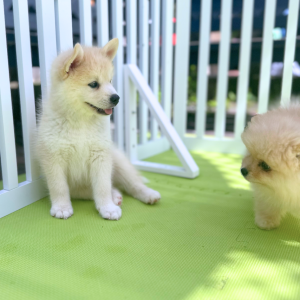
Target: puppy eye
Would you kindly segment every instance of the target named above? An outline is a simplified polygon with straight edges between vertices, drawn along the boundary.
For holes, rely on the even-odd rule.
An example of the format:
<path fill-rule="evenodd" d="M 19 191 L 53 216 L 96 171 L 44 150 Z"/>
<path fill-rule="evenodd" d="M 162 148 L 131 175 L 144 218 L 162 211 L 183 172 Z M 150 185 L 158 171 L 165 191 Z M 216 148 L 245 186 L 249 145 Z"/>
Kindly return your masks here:
<path fill-rule="evenodd" d="M 259 165 L 263 170 L 267 172 L 272 170 L 271 169 L 270 167 L 266 162 L 262 161 L 263 162 L 259 163 Z"/>
<path fill-rule="evenodd" d="M 94 89 L 99 87 L 99 83 L 95 81 L 92 82 L 87 85 Z"/>

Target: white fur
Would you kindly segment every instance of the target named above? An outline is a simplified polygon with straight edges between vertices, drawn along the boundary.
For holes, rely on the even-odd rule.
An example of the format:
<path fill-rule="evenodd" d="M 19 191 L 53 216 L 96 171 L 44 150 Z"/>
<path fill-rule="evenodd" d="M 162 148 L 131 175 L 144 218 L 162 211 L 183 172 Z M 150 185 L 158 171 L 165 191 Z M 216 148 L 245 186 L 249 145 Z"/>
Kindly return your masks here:
<path fill-rule="evenodd" d="M 104 109 L 109 108 L 109 97 L 116 92 L 110 82 L 113 74 L 111 61 L 116 51 L 115 47 L 116 41 L 112 40 L 101 51 L 97 48 L 82 48 L 77 44 L 73 50 L 62 54 L 53 62 L 52 73 L 52 85 L 50 89 L 49 96 L 43 99 L 43 107 L 38 128 L 36 144 L 37 155 L 48 185 L 52 205 L 50 213 L 53 217 L 66 219 L 74 214 L 70 198 L 94 199 L 96 207 L 104 219 L 118 220 L 122 213 L 120 206 L 122 202 L 122 196 L 117 188 L 124 190 L 129 194 L 143 202 L 153 204 L 161 198 L 159 193 L 145 186 L 140 176 L 122 152 L 116 149 L 112 143 L 110 133 L 110 117 L 98 114 L 84 102 L 90 103 Z M 100 87 L 97 91 L 90 88 L 87 84 L 95 79 L 100 80 Z"/>
<path fill-rule="evenodd" d="M 298 217 L 300 216 L 300 134 L 299 130 L 300 126 L 300 105 L 294 104 L 285 108 L 281 108 L 253 117 L 242 135 L 242 139 L 246 146 L 249 153 L 243 159 L 242 167 L 247 169 L 249 173 L 245 177 L 251 184 L 254 191 L 254 199 L 255 221 L 260 228 L 268 230 L 279 226 L 282 218 L 288 213 Z M 261 161 L 270 166 L 270 170 L 264 170 L 261 165 Z"/>

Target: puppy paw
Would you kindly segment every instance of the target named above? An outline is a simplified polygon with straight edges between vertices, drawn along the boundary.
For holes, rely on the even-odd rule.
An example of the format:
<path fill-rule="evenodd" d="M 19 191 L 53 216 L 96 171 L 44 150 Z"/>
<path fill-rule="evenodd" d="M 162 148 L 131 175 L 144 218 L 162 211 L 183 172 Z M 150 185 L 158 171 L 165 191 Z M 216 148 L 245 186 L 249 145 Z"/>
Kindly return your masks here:
<path fill-rule="evenodd" d="M 271 217 L 266 218 L 264 217 L 256 216 L 255 218 L 255 222 L 257 226 L 261 229 L 266 230 L 270 230 L 279 227 L 280 223 L 280 218 L 275 217 L 271 218 Z"/>
<path fill-rule="evenodd" d="M 160 193 L 150 188 L 146 187 L 140 191 L 139 192 L 136 196 L 136 198 L 145 203 L 149 204 L 153 204 L 157 202 L 161 199 L 161 197 Z"/>
<path fill-rule="evenodd" d="M 100 207 L 99 212 L 101 216 L 105 219 L 113 220 L 117 220 L 120 219 L 121 215 L 122 215 L 122 211 L 120 207 L 112 203 Z"/>
<path fill-rule="evenodd" d="M 122 203 L 122 194 L 118 191 L 120 190 L 114 189 L 112 191 L 112 199 L 114 204 L 120 206 Z"/>
<path fill-rule="evenodd" d="M 51 208 L 50 212 L 51 216 L 52 216 L 56 218 L 62 219 L 66 219 L 72 216 L 73 214 L 73 210 L 72 206 L 65 206 L 53 205 Z"/>

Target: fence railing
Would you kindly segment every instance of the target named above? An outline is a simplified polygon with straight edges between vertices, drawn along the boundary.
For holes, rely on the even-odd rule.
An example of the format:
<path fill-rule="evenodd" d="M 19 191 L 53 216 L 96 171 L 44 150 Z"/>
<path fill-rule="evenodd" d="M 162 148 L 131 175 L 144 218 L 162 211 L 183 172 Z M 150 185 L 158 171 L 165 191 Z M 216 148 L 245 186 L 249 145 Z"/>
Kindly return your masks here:
<path fill-rule="evenodd" d="M 134 64 L 139 67 L 143 76 L 160 102 L 168 118 L 172 121 L 177 132 L 188 149 L 242 153 L 244 148 L 240 139 L 240 135 L 245 125 L 249 79 L 252 28 L 254 0 L 243 0 L 236 108 L 234 131 L 233 138 L 225 135 L 226 109 L 231 32 L 232 0 L 222 0 L 221 4 L 219 57 L 216 94 L 215 127 L 212 135 L 208 136 L 206 130 L 208 79 L 207 69 L 209 65 L 212 6 L 213 0 L 201 1 L 200 19 L 195 130 L 194 134 L 187 134 L 187 111 L 190 38 L 191 0 L 96 0 L 78 0 L 79 9 L 80 41 L 83 45 L 94 45 L 103 46 L 111 37 L 118 37 L 121 45 L 114 61 L 115 67 L 114 85 L 123 100 L 123 64 Z M 43 197 L 46 193 L 41 181 L 38 167 L 33 157 L 32 141 L 36 123 L 33 84 L 31 76 L 32 63 L 27 0 L 12 0 L 17 59 L 26 173 L 26 182 L 19 183 L 18 178 L 11 98 L 5 27 L 4 6 L 8 0 L 0 0 L 0 146 L 3 188 L 0 192 L 0 217 Z M 72 15 L 71 0 L 35 0 L 42 95 L 46 95 L 50 80 L 49 71 L 53 60 L 58 53 L 73 46 Z M 258 98 L 258 114 L 266 111 L 268 107 L 273 47 L 272 32 L 275 24 L 276 0 L 265 0 L 261 61 L 260 66 Z M 138 101 L 137 131 L 137 155 L 140 160 L 170 149 L 170 144 L 154 119 L 144 101 Z M 291 97 L 292 77 L 292 64 L 294 60 L 300 0 L 289 0 L 281 95 L 283 103 L 287 103 Z M 125 131 L 124 102 L 120 101 L 114 112 L 114 141 L 122 150 L 125 146 Z M 97 20 L 97 35 L 93 37 L 91 3 L 95 4 Z M 142 95 L 135 93 L 133 97 L 141 99 Z M 177 22 L 174 30 L 174 18 Z"/>
<path fill-rule="evenodd" d="M 136 0 L 126 1 L 126 33 L 127 45 L 124 50 L 135 47 L 127 57 L 127 63 L 136 63 L 166 112 L 188 149 L 240 153 L 244 153 L 244 147 L 240 138 L 246 122 L 248 93 L 251 62 L 252 36 L 255 0 L 243 1 L 241 23 L 238 72 L 233 133 L 230 138 L 225 130 L 226 124 L 227 110 L 226 103 L 228 92 L 230 50 L 232 41 L 231 34 L 231 25 L 233 4 L 232 0 L 221 0 L 220 29 L 221 38 L 219 45 L 215 116 L 214 121 L 214 131 L 208 134 L 206 130 L 206 123 L 208 92 L 208 71 L 210 56 L 210 44 L 212 9 L 213 0 L 201 1 L 200 15 L 197 77 L 197 95 L 195 115 L 195 131 L 191 134 L 187 134 L 187 114 L 188 86 L 190 43 L 190 25 L 192 1 L 182 1 L 164 0 L 160 1 Z M 273 53 L 273 30 L 275 26 L 276 10 L 276 0 L 265 0 L 262 42 L 262 51 L 259 75 L 257 113 L 265 112 L 268 108 L 271 77 L 271 68 Z M 291 96 L 292 80 L 292 67 L 295 56 L 295 52 L 299 9 L 299 0 L 290 0 L 288 6 L 287 27 L 286 33 L 281 95 L 282 103 L 288 103 Z M 169 149 L 169 144 L 163 136 L 157 134 L 157 124 L 153 120 L 144 102 L 140 100 L 138 114 L 138 148 L 139 158 L 143 159 Z M 132 18 L 132 14 L 138 13 L 138 18 Z M 176 44 L 173 48 L 174 36 L 176 36 Z M 137 31 L 136 24 L 137 19 L 139 25 Z M 137 44 L 137 32 L 140 40 Z M 176 30 L 173 23 L 176 19 Z M 138 4 L 138 11 L 131 8 L 136 8 Z"/>

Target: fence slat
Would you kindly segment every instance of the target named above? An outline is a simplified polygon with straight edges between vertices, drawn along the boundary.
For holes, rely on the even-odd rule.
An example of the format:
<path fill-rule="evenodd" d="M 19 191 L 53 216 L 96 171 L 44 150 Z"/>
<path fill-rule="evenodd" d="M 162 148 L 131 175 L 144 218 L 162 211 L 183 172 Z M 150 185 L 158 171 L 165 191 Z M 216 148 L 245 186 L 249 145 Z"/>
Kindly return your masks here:
<path fill-rule="evenodd" d="M 283 73 L 282 83 L 281 98 L 281 104 L 285 105 L 289 103 L 290 101 L 292 86 L 293 73 L 292 72 L 293 63 L 295 56 L 296 39 L 297 31 L 298 20 L 299 8 L 299 0 L 289 0 L 289 6 L 288 11 L 289 11 L 287 23 L 287 32 L 285 44 L 284 64 Z"/>
<path fill-rule="evenodd" d="M 172 0 L 165 0 L 162 4 L 162 64 L 161 87 L 161 100 L 163 108 L 167 116 L 171 121 L 171 115 L 172 93 L 172 82 L 173 76 L 172 72 L 173 62 L 173 23 L 174 1 Z"/>
<path fill-rule="evenodd" d="M 178 0 L 176 4 L 176 30 L 177 38 L 175 52 L 175 64 L 174 87 L 174 126 L 178 133 L 180 137 L 184 136 L 186 129 L 186 106 L 188 91 L 188 73 L 189 63 L 190 29 L 191 0 Z"/>
<path fill-rule="evenodd" d="M 148 78 L 149 50 L 149 0 L 139 0 L 139 67 L 146 81 L 148 82 Z M 148 108 L 145 102 L 141 99 L 139 102 L 139 124 L 140 144 L 144 144 L 147 142 L 148 124 Z"/>
<path fill-rule="evenodd" d="M 244 129 L 246 119 L 247 105 L 247 98 L 249 82 L 250 61 L 251 53 L 252 26 L 253 20 L 253 16 L 254 0 L 248 0 L 243 2 L 242 24 L 241 33 L 240 58 L 239 56 L 239 73 L 237 93 L 237 103 L 235 119 L 235 127 L 234 131 L 235 135 L 235 138 L 239 138 Z"/>
<path fill-rule="evenodd" d="M 50 83 L 50 70 L 52 62 L 57 55 L 56 38 L 55 25 L 55 21 L 54 0 L 43 1 L 45 0 L 36 0 L 36 7 L 37 27 L 38 37 L 39 57 L 41 78 L 41 82 L 42 94 L 45 98 L 47 94 L 47 87 Z"/>
<path fill-rule="evenodd" d="M 152 19 L 151 27 L 151 37 L 150 60 L 150 85 L 154 94 L 158 99 L 159 87 L 159 59 L 160 37 L 160 0 L 153 0 L 149 3 L 151 3 L 151 21 Z M 151 114 L 151 119 L 150 123 L 151 129 L 151 140 L 157 139 L 158 129 L 158 125 L 153 116 Z"/>
<path fill-rule="evenodd" d="M 101 0 L 96 3 L 97 11 L 97 35 L 98 45 L 99 47 L 103 47 L 109 40 L 109 33 L 108 8 L 108 0 Z M 114 11 L 115 10 L 117 9 L 117 6 L 112 6 Z"/>
<path fill-rule="evenodd" d="M 126 29 L 127 51 L 127 63 L 136 64 L 136 60 L 137 34 L 137 22 L 136 18 L 137 14 L 137 4 L 136 0 L 126 0 Z"/>
<path fill-rule="evenodd" d="M 273 52 L 273 36 L 272 34 L 275 22 L 276 4 L 277 0 L 266 0 L 265 4 L 264 15 L 263 41 L 262 46 L 262 52 L 261 59 L 259 87 L 258 100 L 258 113 L 263 113 L 267 111 L 268 107 L 269 96 L 270 84 L 270 77 L 271 67 Z"/>
<path fill-rule="evenodd" d="M 114 121 L 115 127 L 114 136 L 114 140 L 117 145 L 119 149 L 124 150 L 124 108 L 123 85 L 123 52 L 124 54 L 123 47 L 124 43 L 123 32 L 123 0 L 112 0 L 112 7 L 115 9 L 112 9 L 112 29 L 113 37 L 117 37 L 119 40 L 119 46 L 114 62 L 115 70 L 114 81 L 113 83 L 119 95 L 121 100 L 118 104 L 114 111 Z"/>
<path fill-rule="evenodd" d="M 1 1 L 0 4 L 0 64 L 1 68 L 0 77 L 0 146 L 1 160 L 3 180 L 3 188 L 6 190 L 11 190 L 18 187 L 18 178 L 16 156 L 15 140 L 13 120 L 12 109 L 12 104 L 10 90 L 9 70 L 8 63 L 5 25 L 3 1 Z"/>
<path fill-rule="evenodd" d="M 127 64 L 136 64 L 137 54 L 136 50 L 137 46 L 137 4 L 136 0 L 126 0 L 126 29 L 127 51 L 126 60 Z M 131 121 L 125 120 L 126 126 L 130 124 L 134 124 L 135 125 L 131 128 L 135 128 L 134 132 L 127 132 L 128 129 L 126 129 L 126 135 L 129 134 L 134 142 L 136 148 L 136 137 L 132 136 L 137 134 L 136 131 L 137 124 L 136 123 L 136 110 L 132 115 Z M 137 103 L 137 91 L 133 84 L 129 87 L 124 86 L 124 94 L 127 88 L 132 98 L 132 103 Z M 127 108 L 125 105 L 125 115 L 128 116 L 132 113 L 126 113 Z M 130 145 L 125 145 L 127 149 Z"/>
<path fill-rule="evenodd" d="M 15 35 L 17 58 L 18 76 L 21 108 L 23 139 L 26 173 L 26 181 L 32 181 L 40 177 L 39 169 L 36 161 L 34 158 L 33 141 L 36 125 L 35 101 L 32 76 L 28 76 L 32 73 L 32 60 L 31 56 L 30 33 L 28 13 L 27 14 L 28 6 L 27 0 L 13 0 L 13 7 L 14 21 Z"/>
<path fill-rule="evenodd" d="M 200 24 L 199 41 L 200 41 L 198 49 L 198 61 L 197 84 L 197 99 L 196 122 L 196 134 L 198 138 L 203 138 L 205 134 L 206 124 L 207 97 L 208 83 L 208 78 L 207 71 L 209 63 L 210 47 L 211 16 L 212 4 L 212 0 L 201 1 L 201 11 Z"/>
<path fill-rule="evenodd" d="M 91 2 L 86 0 L 79 0 L 79 9 L 80 29 L 80 43 L 86 46 L 92 46 L 92 25 L 91 6 Z"/>
<path fill-rule="evenodd" d="M 63 51 L 70 49 L 73 47 L 73 43 L 72 20 L 72 15 L 71 0 L 66 0 L 62 1 L 58 0 L 55 0 L 55 10 L 56 30 L 56 34 L 57 52 L 60 53 Z"/>
<path fill-rule="evenodd" d="M 125 109 L 125 117 L 126 139 L 126 151 L 128 156 L 131 161 L 137 161 L 137 113 L 136 106 L 137 108 L 136 95 L 136 88 L 134 84 L 129 78 L 129 73 L 128 75 L 129 70 L 124 68 L 125 85 L 124 86 L 124 96 L 126 102 Z"/>
<path fill-rule="evenodd" d="M 225 133 L 226 115 L 226 104 L 228 84 L 228 73 L 229 63 L 231 35 L 232 0 L 222 0 L 221 13 L 221 29 L 220 27 L 221 34 L 221 38 L 219 47 L 218 62 L 217 94 L 217 103 L 215 119 L 215 134 L 216 138 L 222 139 Z"/>

